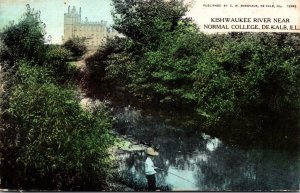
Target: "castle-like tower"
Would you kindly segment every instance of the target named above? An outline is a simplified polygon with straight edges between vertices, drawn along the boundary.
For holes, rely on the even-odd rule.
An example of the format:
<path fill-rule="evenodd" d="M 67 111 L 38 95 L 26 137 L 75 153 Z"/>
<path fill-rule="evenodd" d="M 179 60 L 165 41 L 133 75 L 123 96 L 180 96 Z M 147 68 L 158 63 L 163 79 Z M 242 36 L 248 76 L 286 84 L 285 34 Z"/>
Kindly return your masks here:
<path fill-rule="evenodd" d="M 89 22 L 87 16 L 83 22 L 81 19 L 81 9 L 80 7 L 79 12 L 76 11 L 76 7 L 74 6 L 70 11 L 70 5 L 68 8 L 68 13 L 64 13 L 64 30 L 63 43 L 70 39 L 77 37 L 82 38 L 86 38 L 85 43 L 89 50 L 90 49 L 95 49 L 101 44 L 105 41 L 106 37 L 111 37 L 117 35 L 117 32 L 107 27 L 107 23 L 106 21 L 94 22 Z"/>

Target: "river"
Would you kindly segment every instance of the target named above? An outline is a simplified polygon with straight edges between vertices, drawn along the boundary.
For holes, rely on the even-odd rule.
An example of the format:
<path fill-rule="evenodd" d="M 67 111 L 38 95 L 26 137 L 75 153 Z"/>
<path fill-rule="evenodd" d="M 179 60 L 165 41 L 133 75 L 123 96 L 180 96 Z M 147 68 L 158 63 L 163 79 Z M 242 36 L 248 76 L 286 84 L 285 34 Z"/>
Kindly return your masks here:
<path fill-rule="evenodd" d="M 131 137 L 137 140 L 141 143 L 147 143 L 159 146 L 159 156 L 154 158 L 154 162 L 157 167 L 161 168 L 157 174 L 157 185 L 161 187 L 166 187 L 170 190 L 201 191 L 253 191 L 290 190 L 294 191 L 299 190 L 300 182 L 300 157 L 297 151 L 292 152 L 269 149 L 251 148 L 244 149 L 224 143 L 218 139 L 203 133 L 194 133 L 182 134 L 182 129 L 171 126 L 158 119 L 152 115 L 142 115 L 141 111 L 138 111 L 130 107 L 125 107 L 124 109 L 120 109 L 115 113 L 117 121 L 116 127 L 117 131 L 124 135 Z M 122 159 L 120 163 L 120 172 L 126 180 L 133 184 L 146 184 L 146 179 L 144 175 L 144 163 L 146 156 L 144 152 L 125 152 L 121 155 Z"/>

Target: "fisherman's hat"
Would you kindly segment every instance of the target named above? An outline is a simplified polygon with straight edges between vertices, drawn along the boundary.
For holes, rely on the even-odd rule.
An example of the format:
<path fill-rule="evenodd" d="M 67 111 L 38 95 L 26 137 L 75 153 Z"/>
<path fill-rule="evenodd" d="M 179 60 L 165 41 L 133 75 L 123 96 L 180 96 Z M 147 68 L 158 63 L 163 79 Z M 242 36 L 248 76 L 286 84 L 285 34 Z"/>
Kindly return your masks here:
<path fill-rule="evenodd" d="M 160 154 L 152 148 L 150 146 L 148 149 L 147 147 L 146 153 L 149 155 L 156 156 Z"/>

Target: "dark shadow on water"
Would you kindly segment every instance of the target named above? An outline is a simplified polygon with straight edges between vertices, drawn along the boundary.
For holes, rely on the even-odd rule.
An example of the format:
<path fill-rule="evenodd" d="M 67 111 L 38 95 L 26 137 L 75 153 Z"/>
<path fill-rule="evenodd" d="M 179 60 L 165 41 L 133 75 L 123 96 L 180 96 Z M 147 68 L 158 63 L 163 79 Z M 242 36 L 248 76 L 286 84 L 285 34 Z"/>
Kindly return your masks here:
<path fill-rule="evenodd" d="M 154 162 L 156 166 L 162 169 L 157 174 L 158 186 L 165 187 L 169 187 L 173 190 L 221 191 L 257 191 L 288 190 L 295 191 L 299 189 L 300 179 L 300 156 L 298 151 L 294 151 L 267 149 L 251 147 L 247 148 L 242 148 L 225 143 L 217 139 L 203 133 L 194 132 L 192 136 L 182 135 L 182 129 L 177 127 L 171 126 L 160 120 L 150 116 L 146 117 L 139 112 L 133 109 L 131 114 L 127 108 L 127 114 L 120 111 L 119 122 L 119 129 L 125 123 L 126 127 L 123 131 L 124 134 L 133 138 L 144 144 L 159 146 L 160 155 L 154 158 Z M 126 179 L 130 179 L 131 183 L 141 184 L 146 183 L 144 171 L 144 163 L 146 156 L 144 152 L 137 152 L 133 153 L 125 153 L 121 162 L 120 173 L 124 175 Z"/>

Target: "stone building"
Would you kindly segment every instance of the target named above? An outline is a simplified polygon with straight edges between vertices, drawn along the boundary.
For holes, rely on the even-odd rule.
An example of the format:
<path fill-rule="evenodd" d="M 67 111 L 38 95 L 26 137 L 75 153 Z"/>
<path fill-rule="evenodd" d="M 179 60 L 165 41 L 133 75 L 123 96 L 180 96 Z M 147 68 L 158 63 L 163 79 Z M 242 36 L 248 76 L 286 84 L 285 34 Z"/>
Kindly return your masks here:
<path fill-rule="evenodd" d="M 88 49 L 92 50 L 96 49 L 99 45 L 105 42 L 106 37 L 111 37 L 117 35 L 117 32 L 107 26 L 107 22 L 105 21 L 93 22 L 89 22 L 87 16 L 83 22 L 81 19 L 81 7 L 77 13 L 75 5 L 72 9 L 70 9 L 70 5 L 68 8 L 68 12 L 64 14 L 64 35 L 62 40 L 64 44 L 67 40 L 77 37 L 81 38 L 85 38 L 85 43 Z"/>

